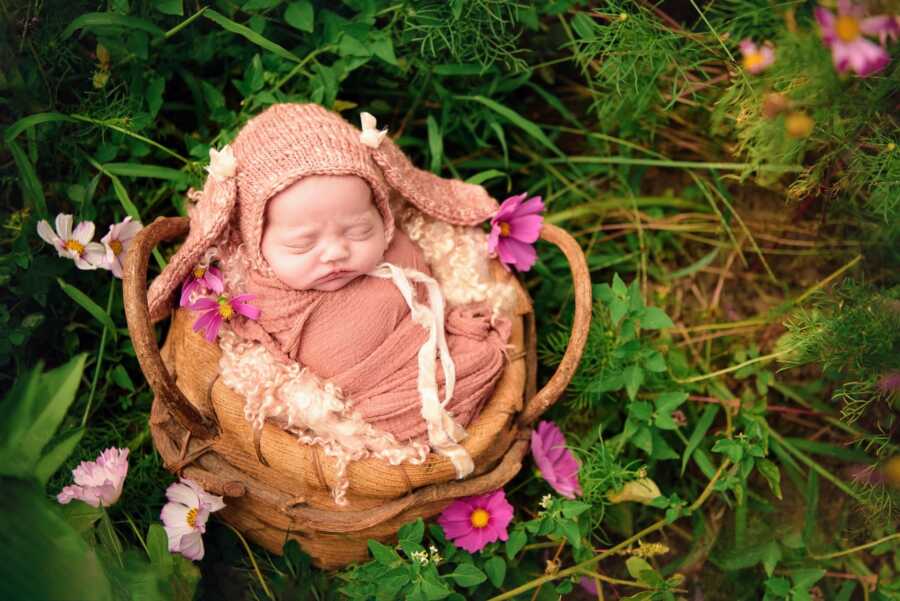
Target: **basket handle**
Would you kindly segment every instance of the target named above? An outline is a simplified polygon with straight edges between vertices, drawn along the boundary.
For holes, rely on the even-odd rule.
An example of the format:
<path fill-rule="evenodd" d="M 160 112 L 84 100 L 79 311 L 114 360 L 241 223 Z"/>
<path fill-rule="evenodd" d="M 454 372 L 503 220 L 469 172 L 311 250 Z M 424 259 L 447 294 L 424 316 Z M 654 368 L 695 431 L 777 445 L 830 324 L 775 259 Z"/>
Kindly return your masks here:
<path fill-rule="evenodd" d="M 581 359 L 588 335 L 592 314 L 592 285 L 585 255 L 577 242 L 568 232 L 557 226 L 545 223 L 541 232 L 541 239 L 556 245 L 564 254 L 569 264 L 573 280 L 575 303 L 572 329 L 565 353 L 556 371 L 547 383 L 532 397 L 526 403 L 517 420 L 519 425 L 524 428 L 530 427 L 561 395 L 571 380 Z"/>
<path fill-rule="evenodd" d="M 123 287 L 124 305 L 128 327 L 134 348 L 142 370 L 150 386 L 179 424 L 200 440 L 217 437 L 218 429 L 214 422 L 197 411 L 180 390 L 162 360 L 150 316 L 147 295 L 147 274 L 150 254 L 159 242 L 185 236 L 189 230 L 189 219 L 185 217 L 166 218 L 160 217 L 140 231 L 132 241 L 126 254 L 123 271 Z"/>

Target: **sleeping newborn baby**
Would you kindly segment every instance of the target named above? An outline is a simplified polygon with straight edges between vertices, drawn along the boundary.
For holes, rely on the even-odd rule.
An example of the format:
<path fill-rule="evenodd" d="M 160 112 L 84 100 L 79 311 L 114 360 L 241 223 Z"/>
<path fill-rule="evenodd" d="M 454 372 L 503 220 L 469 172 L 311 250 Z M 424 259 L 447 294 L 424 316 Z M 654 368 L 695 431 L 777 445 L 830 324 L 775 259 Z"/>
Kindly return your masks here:
<path fill-rule="evenodd" d="M 151 318 L 156 321 L 167 317 L 178 288 L 214 247 L 218 249 L 227 295 L 251 294 L 261 313 L 256 321 L 237 316 L 228 320 L 227 336 L 237 335 L 249 345 L 269 353 L 266 365 L 222 373 L 248 400 L 244 412 L 258 430 L 262 421 L 250 417 L 253 407 L 282 411 L 273 398 L 285 372 L 300 366 L 340 390 L 343 398 L 366 425 L 422 448 L 425 444 L 452 459 L 461 478 L 473 468 L 459 442 L 465 435 L 464 427 L 481 410 L 503 372 L 510 322 L 480 303 L 445 308 L 443 293 L 431 277 L 421 249 L 396 227 L 390 201 L 401 200 L 435 223 L 472 227 L 489 220 L 499 207 L 483 187 L 437 176 L 416 167 L 366 112 L 362 114 L 362 132 L 336 113 L 315 104 L 275 104 L 246 123 L 230 145 L 212 155 L 203 191 L 193 191 L 189 236 L 148 291 Z M 327 414 L 330 403 L 317 401 L 307 409 Z M 262 375 L 275 360 L 279 368 Z"/>
<path fill-rule="evenodd" d="M 421 250 L 401 231 L 395 228 L 389 245 L 384 219 L 373 202 L 370 186 L 358 176 L 306 176 L 272 197 L 267 204 L 260 252 L 272 271 L 271 276 L 254 271 L 244 281 L 244 292 L 257 296 L 253 303 L 262 310 L 259 320 L 234 322 L 234 330 L 243 337 L 261 342 L 281 357 L 295 361 L 338 386 L 366 421 L 403 441 L 426 436 L 426 424 L 421 414 L 418 354 L 429 333 L 414 320 L 406 300 L 393 281 L 368 275 L 382 261 L 430 275 Z M 453 397 L 446 406 L 460 426 L 467 425 L 490 395 L 504 365 L 503 350 L 509 335 L 509 321 L 499 318 L 491 326 L 490 309 L 483 302 L 447 311 L 444 335 L 455 370 Z M 440 397 L 445 398 L 445 373 L 437 368 Z M 418 283 L 415 296 L 424 302 L 429 292 Z"/>

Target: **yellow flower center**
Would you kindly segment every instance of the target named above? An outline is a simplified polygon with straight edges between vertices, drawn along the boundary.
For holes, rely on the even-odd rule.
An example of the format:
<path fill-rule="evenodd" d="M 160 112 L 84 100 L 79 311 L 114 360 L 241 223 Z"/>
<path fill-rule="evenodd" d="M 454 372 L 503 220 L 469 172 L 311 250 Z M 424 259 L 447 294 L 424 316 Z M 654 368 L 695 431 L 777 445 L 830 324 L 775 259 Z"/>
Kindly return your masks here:
<path fill-rule="evenodd" d="M 198 509 L 196 508 L 191 508 L 188 512 L 186 516 L 186 522 L 191 528 L 195 528 L 197 519 Z"/>
<path fill-rule="evenodd" d="M 66 240 L 65 246 L 68 250 L 72 251 L 79 255 L 83 253 L 85 249 L 84 245 L 74 239 Z"/>
<path fill-rule="evenodd" d="M 109 245 L 113 252 L 115 256 L 120 255 L 123 249 L 122 243 L 118 240 L 112 240 Z"/>
<path fill-rule="evenodd" d="M 752 71 L 762 65 L 764 59 L 761 53 L 755 52 L 746 55 L 743 59 L 743 64 L 744 68 L 748 71 Z"/>
<path fill-rule="evenodd" d="M 505 237 L 509 237 L 510 233 L 510 228 L 509 224 L 505 222 L 501 222 L 500 225 L 500 234 Z"/>
<path fill-rule="evenodd" d="M 470 519 L 472 526 L 476 528 L 483 528 L 487 526 L 489 521 L 490 515 L 486 510 L 479 508 L 472 512 Z"/>
<path fill-rule="evenodd" d="M 859 21 L 855 18 L 849 15 L 841 15 L 837 17 L 835 24 L 835 32 L 838 38 L 845 42 L 851 42 L 860 36 L 860 28 Z"/>
<path fill-rule="evenodd" d="M 219 314 L 225 321 L 229 321 L 233 317 L 234 311 L 231 305 L 228 301 L 224 299 L 219 299 Z"/>
<path fill-rule="evenodd" d="M 206 267 L 201 265 L 199 265 L 194 268 L 193 272 L 193 276 L 197 279 L 203 278 L 206 272 Z"/>

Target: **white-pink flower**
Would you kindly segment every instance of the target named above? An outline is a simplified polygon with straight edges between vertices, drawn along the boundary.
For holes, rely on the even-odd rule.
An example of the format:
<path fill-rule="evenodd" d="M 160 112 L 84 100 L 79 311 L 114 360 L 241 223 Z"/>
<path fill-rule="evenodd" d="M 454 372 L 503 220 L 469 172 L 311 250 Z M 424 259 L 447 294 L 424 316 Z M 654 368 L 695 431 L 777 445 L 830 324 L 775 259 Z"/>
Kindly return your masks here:
<path fill-rule="evenodd" d="M 128 471 L 128 459 L 129 450 L 112 447 L 102 452 L 100 456 L 94 461 L 88 462 L 83 461 L 73 471 L 75 485 L 66 486 L 57 496 L 58 503 L 67 504 L 74 499 L 82 501 L 94 507 L 104 506 L 108 507 L 116 503 L 121 494 L 124 481 Z"/>
<path fill-rule="evenodd" d="M 865 10 L 863 6 L 854 5 L 848 0 L 838 0 L 838 15 L 821 6 L 815 8 L 815 17 L 820 28 L 823 41 L 831 50 L 834 66 L 841 73 L 852 69 L 861 77 L 865 77 L 883 69 L 890 62 L 890 56 L 883 46 L 888 39 L 896 39 L 900 31 L 900 26 L 894 16 L 883 15 L 864 18 Z M 878 37 L 882 46 L 866 39 L 865 35 Z"/>
<path fill-rule="evenodd" d="M 121 222 L 111 225 L 109 231 L 101 240 L 106 252 L 103 264 L 103 267 L 111 270 L 114 276 L 122 279 L 123 271 L 123 263 L 124 257 L 132 238 L 142 229 L 141 223 L 132 221 L 130 215 Z"/>
<path fill-rule="evenodd" d="M 169 551 L 180 553 L 191 560 L 201 560 L 205 554 L 202 538 L 210 514 L 225 507 L 222 497 L 207 493 L 193 479 L 181 478 L 179 483 L 174 483 L 167 488 L 166 495 L 169 501 L 162 509 L 160 516 L 167 534 Z"/>
<path fill-rule="evenodd" d="M 759 48 L 749 37 L 740 42 L 739 46 L 743 57 L 742 63 L 745 70 L 752 74 L 758 74 L 762 72 L 774 62 L 775 58 L 774 48 L 771 43 L 766 42 Z"/>
<path fill-rule="evenodd" d="M 92 241 L 94 235 L 95 227 L 91 221 L 80 222 L 73 230 L 73 216 L 68 214 L 58 214 L 55 223 L 56 231 L 52 230 L 47 220 L 41 220 L 37 226 L 37 233 L 46 242 L 56 248 L 59 256 L 73 259 L 78 268 L 84 270 L 93 270 L 102 266 L 106 253 L 103 245 Z"/>

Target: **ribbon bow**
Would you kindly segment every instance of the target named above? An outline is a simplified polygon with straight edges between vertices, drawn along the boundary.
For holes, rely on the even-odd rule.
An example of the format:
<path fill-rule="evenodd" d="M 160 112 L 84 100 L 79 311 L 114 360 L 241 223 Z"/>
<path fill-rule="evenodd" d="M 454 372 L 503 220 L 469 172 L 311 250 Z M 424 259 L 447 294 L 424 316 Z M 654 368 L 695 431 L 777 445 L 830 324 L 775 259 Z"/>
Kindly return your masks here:
<path fill-rule="evenodd" d="M 368 112 L 362 112 L 361 117 L 362 131 L 360 135 L 360 141 L 369 147 L 377 149 L 384 138 L 387 134 L 387 128 L 380 131 L 376 129 L 376 118 Z"/>

